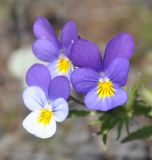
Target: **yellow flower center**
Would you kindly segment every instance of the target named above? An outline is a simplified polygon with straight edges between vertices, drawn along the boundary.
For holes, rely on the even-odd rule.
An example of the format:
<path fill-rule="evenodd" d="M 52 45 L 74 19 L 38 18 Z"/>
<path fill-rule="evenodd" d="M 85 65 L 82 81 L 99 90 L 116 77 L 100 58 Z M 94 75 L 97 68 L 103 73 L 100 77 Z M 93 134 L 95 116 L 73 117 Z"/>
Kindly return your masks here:
<path fill-rule="evenodd" d="M 44 125 L 48 125 L 50 122 L 53 116 L 53 112 L 47 108 L 42 108 L 44 109 L 41 109 L 38 119 L 38 123 L 40 123 Z"/>
<path fill-rule="evenodd" d="M 71 66 L 71 63 L 69 59 L 65 57 L 61 57 L 58 62 L 57 66 L 58 72 L 64 73 L 64 74 L 68 72 Z"/>
<path fill-rule="evenodd" d="M 98 95 L 100 98 L 109 97 L 113 96 L 115 91 L 113 85 L 111 81 L 110 80 L 106 81 L 108 80 L 104 81 L 99 81 L 98 83 L 98 87 L 97 91 Z"/>

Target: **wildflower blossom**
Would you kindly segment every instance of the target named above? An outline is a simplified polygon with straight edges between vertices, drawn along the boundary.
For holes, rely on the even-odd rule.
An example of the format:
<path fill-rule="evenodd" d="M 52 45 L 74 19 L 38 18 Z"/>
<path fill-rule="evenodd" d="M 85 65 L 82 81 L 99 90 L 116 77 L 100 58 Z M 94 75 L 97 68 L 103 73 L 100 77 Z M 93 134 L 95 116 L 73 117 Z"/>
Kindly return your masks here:
<path fill-rule="evenodd" d="M 44 65 L 40 64 L 34 64 L 29 70 L 26 77 L 26 81 L 28 85 L 28 87 L 23 93 L 23 97 L 24 103 L 28 109 L 32 111 L 25 119 L 23 122 L 23 126 L 27 131 L 36 136 L 42 138 L 48 138 L 54 135 L 56 131 L 56 122 L 61 122 L 63 121 L 67 118 L 69 110 L 66 100 L 68 98 L 70 91 L 70 87 L 69 82 L 67 78 L 63 76 L 59 76 L 51 80 L 50 74 L 48 70 Z"/>
<path fill-rule="evenodd" d="M 126 92 L 122 88 L 126 83 L 128 77 L 129 65 L 129 58 L 133 55 L 134 49 L 134 43 L 132 37 L 127 33 L 122 33 L 113 37 L 108 44 L 106 48 L 103 61 L 98 48 L 94 43 L 83 39 L 79 39 L 73 46 L 71 57 L 74 59 L 73 64 L 79 68 L 74 71 L 71 76 L 71 81 L 76 91 L 80 93 L 86 94 L 84 101 L 87 108 L 92 110 L 96 110 L 107 111 L 113 108 L 121 105 L 127 102 L 128 97 Z"/>
<path fill-rule="evenodd" d="M 73 65 L 71 57 L 71 48 L 74 43 L 75 42 L 76 42 L 78 38 L 77 27 L 74 21 L 68 21 L 64 26 L 61 32 L 61 37 L 59 41 L 53 28 L 46 18 L 42 17 L 38 17 L 35 22 L 33 28 L 34 34 L 37 39 L 33 44 L 33 51 L 36 57 L 43 61 L 49 62 L 48 67 L 50 71 L 51 75 L 52 79 L 53 78 L 59 75 L 63 75 L 70 79 L 70 76 L 74 68 L 73 69 Z"/>

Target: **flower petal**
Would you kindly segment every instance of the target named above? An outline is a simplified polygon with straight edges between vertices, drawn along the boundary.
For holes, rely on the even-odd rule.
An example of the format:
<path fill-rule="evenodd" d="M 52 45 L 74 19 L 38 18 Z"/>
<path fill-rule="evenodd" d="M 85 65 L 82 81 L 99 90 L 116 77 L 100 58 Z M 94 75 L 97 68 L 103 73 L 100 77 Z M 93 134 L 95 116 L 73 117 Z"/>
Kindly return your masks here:
<path fill-rule="evenodd" d="M 57 47 L 59 47 L 59 43 L 57 37 L 57 36 L 52 26 L 49 22 L 45 17 L 40 16 L 40 17 L 37 18 L 34 23 L 33 27 L 33 31 L 36 38 L 39 38 L 48 39 Z"/>
<path fill-rule="evenodd" d="M 58 56 L 60 52 L 60 50 L 54 46 L 54 44 L 50 41 L 46 39 L 39 39 L 35 41 L 32 46 L 32 49 L 36 57 L 40 59 L 41 60 L 50 62 L 51 61 L 58 57 Z"/>
<path fill-rule="evenodd" d="M 23 100 L 25 105 L 29 110 L 34 111 L 35 111 L 45 106 L 47 102 L 46 96 L 45 95 L 41 88 L 33 86 L 32 87 L 28 87 L 23 93 Z"/>
<path fill-rule="evenodd" d="M 58 66 L 59 60 L 60 58 L 57 59 L 48 64 L 48 68 L 50 72 L 52 78 L 54 78 L 58 76 L 64 76 L 68 78 L 70 80 L 71 73 L 73 72 L 74 68 L 72 64 L 71 65 L 69 68 L 69 70 L 65 73 L 58 71 Z"/>
<path fill-rule="evenodd" d="M 56 131 L 56 122 L 53 117 L 51 120 L 51 121 L 48 125 L 44 125 L 38 122 L 38 118 L 40 114 L 40 111 L 36 111 L 31 113 L 24 119 L 23 123 L 23 127 L 30 133 L 40 138 L 44 138 L 43 139 L 52 137 L 55 133 Z"/>
<path fill-rule="evenodd" d="M 111 64 L 109 65 L 105 71 L 105 75 L 110 79 L 111 79 L 113 83 L 119 84 L 120 87 L 124 86 L 126 83 L 128 78 L 129 66 L 129 60 L 125 58 L 118 58 L 114 60 L 113 60 Z"/>
<path fill-rule="evenodd" d="M 74 69 L 76 70 L 72 73 L 71 77 L 71 81 L 74 88 L 77 92 L 82 93 L 86 93 L 90 91 L 92 89 L 97 86 L 98 81 L 100 77 L 100 75 L 96 72 L 90 69 L 84 68 L 77 68 L 79 69 Z"/>
<path fill-rule="evenodd" d="M 67 48 L 69 47 L 77 40 L 78 36 L 77 26 L 75 22 L 71 20 L 72 21 L 68 21 L 64 26 L 61 33 L 61 41 L 64 47 Z"/>
<path fill-rule="evenodd" d="M 73 64 L 78 67 L 83 67 L 92 69 L 98 72 L 100 72 L 101 71 L 103 67 L 102 66 L 102 61 L 101 57 L 100 52 L 97 46 L 93 43 L 84 39 L 78 39 L 74 44 L 72 48 L 71 57 Z"/>
<path fill-rule="evenodd" d="M 49 88 L 49 96 L 50 100 L 56 100 L 54 99 L 61 98 L 68 99 L 70 92 L 70 85 L 69 81 L 66 77 L 62 76 L 57 76 L 59 77 L 55 77 L 51 82 Z"/>
<path fill-rule="evenodd" d="M 128 59 L 133 55 L 134 51 L 134 43 L 133 38 L 130 34 L 126 33 L 121 33 L 117 35 L 112 38 L 108 44 L 105 51 L 104 60 L 104 68 L 107 68 L 114 59 L 120 57 L 128 58 Z"/>
<path fill-rule="evenodd" d="M 97 94 L 97 88 L 92 89 L 85 97 L 85 100 L 84 101 L 87 108 L 91 110 L 94 110 L 107 111 L 114 108 L 118 106 L 120 106 L 127 102 L 128 98 L 128 96 L 126 92 L 121 88 L 117 88 L 119 87 L 115 88 L 115 94 L 112 96 L 111 97 L 99 98 Z"/>
<path fill-rule="evenodd" d="M 69 108 L 67 103 L 63 98 L 60 98 L 56 99 L 56 100 L 52 102 L 52 107 L 54 114 L 54 118 L 57 122 L 61 122 L 65 120 L 67 117 L 69 113 Z"/>
<path fill-rule="evenodd" d="M 39 64 L 34 64 L 28 71 L 26 75 L 26 81 L 29 86 L 35 86 L 40 87 L 45 93 L 47 97 L 48 94 L 48 90 L 50 83 L 51 78 L 50 75 L 49 71 L 45 65 Z"/>

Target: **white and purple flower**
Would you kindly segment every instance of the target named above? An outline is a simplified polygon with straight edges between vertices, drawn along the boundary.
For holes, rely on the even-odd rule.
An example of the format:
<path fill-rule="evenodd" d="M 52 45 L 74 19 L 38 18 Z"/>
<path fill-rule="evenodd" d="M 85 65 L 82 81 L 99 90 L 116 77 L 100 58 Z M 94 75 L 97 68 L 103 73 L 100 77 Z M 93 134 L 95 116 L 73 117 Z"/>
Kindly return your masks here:
<path fill-rule="evenodd" d="M 46 18 L 42 17 L 38 17 L 34 24 L 33 29 L 36 40 L 33 44 L 33 51 L 36 57 L 43 61 L 48 62 L 47 66 L 40 64 L 33 65 L 28 71 L 26 76 L 26 80 L 28 87 L 23 93 L 23 98 L 25 106 L 32 112 L 23 120 L 23 126 L 27 131 L 36 136 L 42 138 L 48 138 L 54 135 L 58 124 L 55 123 L 64 121 L 67 117 L 69 112 L 69 108 L 66 100 L 68 99 L 70 92 L 70 84 L 69 80 L 71 80 L 74 89 L 79 93 L 85 94 L 84 102 L 88 109 L 93 110 L 107 111 L 123 104 L 127 102 L 128 96 L 123 88 L 126 84 L 128 78 L 129 66 L 129 60 L 134 52 L 134 42 L 132 36 L 127 33 L 121 33 L 113 37 L 108 44 L 106 48 L 103 60 L 102 59 L 101 54 L 97 46 L 93 43 L 87 40 L 78 37 L 77 27 L 74 21 L 68 21 L 64 26 L 61 32 L 61 38 L 59 40 L 52 26 Z"/>
<path fill-rule="evenodd" d="M 59 41 L 58 38 L 52 26 L 49 22 L 45 17 L 38 17 L 35 22 L 33 26 L 33 30 L 34 34 L 37 39 L 33 44 L 33 51 L 36 57 L 43 61 L 49 62 L 48 63 L 48 67 L 50 71 L 52 79 L 53 78 L 59 75 L 61 75 L 66 76 L 69 80 L 71 74 L 74 69 L 73 65 L 73 61 L 71 58 L 71 48 L 73 44 L 77 41 L 78 37 L 77 27 L 74 21 L 68 21 L 64 26 L 61 32 L 61 37 Z"/>
<path fill-rule="evenodd" d="M 49 71 L 46 66 L 45 66 L 41 64 L 36 64 L 31 67 L 27 73 L 26 77 L 26 81 L 28 85 L 28 87 L 23 93 L 23 97 L 24 103 L 28 109 L 32 111 L 24 120 L 23 122 L 23 126 L 27 131 L 36 136 L 42 138 L 48 138 L 54 135 L 56 131 L 57 125 L 56 127 L 56 122 L 60 122 L 64 121 L 67 117 L 69 112 L 69 108 L 67 103 L 66 101 L 69 95 L 70 91 L 70 86 L 69 82 L 67 78 L 63 76 L 59 76 L 51 80 L 50 74 Z"/>
<path fill-rule="evenodd" d="M 79 93 L 86 94 L 84 101 L 87 108 L 92 110 L 96 110 L 107 111 L 118 106 L 122 105 L 127 102 L 128 96 L 126 92 L 121 88 L 125 85 L 128 78 L 129 64 L 129 58 L 133 55 L 134 49 L 134 44 L 132 36 L 127 33 L 120 33 L 112 38 L 108 44 L 106 48 L 103 60 L 102 59 L 100 52 L 97 46 L 93 43 L 84 39 L 79 39 L 73 46 L 72 50 L 71 57 L 75 66 L 80 67 L 73 72 L 71 76 L 71 81 L 75 90 Z"/>

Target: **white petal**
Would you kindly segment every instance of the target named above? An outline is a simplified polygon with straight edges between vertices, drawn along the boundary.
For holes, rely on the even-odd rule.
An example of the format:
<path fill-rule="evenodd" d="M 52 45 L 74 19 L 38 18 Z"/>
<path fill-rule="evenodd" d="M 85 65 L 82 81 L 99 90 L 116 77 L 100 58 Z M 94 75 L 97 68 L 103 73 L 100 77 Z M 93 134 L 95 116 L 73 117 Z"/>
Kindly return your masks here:
<path fill-rule="evenodd" d="M 52 102 L 52 107 L 54 114 L 54 118 L 57 122 L 61 122 L 65 120 L 67 117 L 69 113 L 69 108 L 67 103 L 63 98 L 60 98 L 56 99 L 56 100 Z"/>
<path fill-rule="evenodd" d="M 56 130 L 56 122 L 54 118 L 53 117 L 48 125 L 44 125 L 38 122 L 38 118 L 40 114 L 40 111 L 36 111 L 31 113 L 24 119 L 23 123 L 23 127 L 30 133 L 40 138 L 44 138 L 43 139 L 52 137 L 55 134 Z"/>
<path fill-rule="evenodd" d="M 59 72 L 57 68 L 58 63 L 59 59 L 57 59 L 52 62 L 48 64 L 48 68 L 50 72 L 51 76 L 52 79 L 56 77 L 56 76 L 60 76 L 61 75 L 66 76 L 70 81 L 70 76 L 74 69 L 73 65 L 70 66 L 72 67 L 70 67 L 68 72 L 66 73 Z"/>
<path fill-rule="evenodd" d="M 27 107 L 29 109 L 32 111 L 38 110 L 39 109 L 43 107 L 44 107 L 47 102 L 46 96 L 45 95 L 41 88 L 33 86 L 34 87 L 28 87 L 23 93 L 23 99 L 24 103 Z"/>
<path fill-rule="evenodd" d="M 56 60 L 52 61 L 52 62 L 48 64 L 48 68 L 50 72 L 51 76 L 52 79 L 59 75 L 58 71 L 57 70 L 57 64 L 58 60 Z"/>

